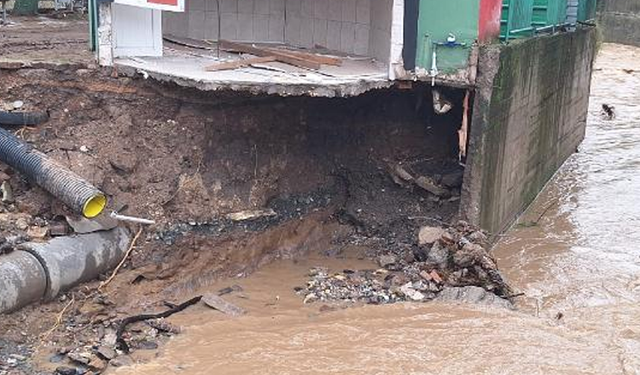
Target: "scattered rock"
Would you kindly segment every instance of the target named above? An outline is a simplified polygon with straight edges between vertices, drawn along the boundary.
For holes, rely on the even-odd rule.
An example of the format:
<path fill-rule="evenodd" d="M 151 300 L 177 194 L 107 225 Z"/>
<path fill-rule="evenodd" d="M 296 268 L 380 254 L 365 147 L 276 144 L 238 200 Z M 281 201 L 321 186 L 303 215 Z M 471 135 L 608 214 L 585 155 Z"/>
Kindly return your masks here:
<path fill-rule="evenodd" d="M 27 219 L 22 217 L 19 217 L 15 222 L 15 227 L 19 230 L 25 231 L 29 228 L 29 224 Z"/>
<path fill-rule="evenodd" d="M 27 233 L 28 236 L 34 239 L 42 239 L 46 237 L 49 233 L 49 228 L 47 227 L 32 226 L 28 228 Z"/>
<path fill-rule="evenodd" d="M 74 362 L 76 362 L 81 364 L 88 365 L 91 361 L 91 353 L 85 352 L 71 352 L 67 354 L 67 357 Z"/>
<path fill-rule="evenodd" d="M 425 226 L 420 229 L 418 236 L 418 241 L 419 245 L 429 245 L 434 243 L 440 239 L 446 231 L 440 227 L 435 227 Z"/>
<path fill-rule="evenodd" d="M 158 348 L 158 344 L 156 342 L 147 340 L 143 340 L 143 341 L 138 342 L 136 346 L 137 349 L 146 350 L 154 350 Z"/>
<path fill-rule="evenodd" d="M 435 232 L 428 241 L 433 241 L 433 245 L 393 247 L 388 248 L 391 252 L 379 255 L 376 259 L 383 268 L 376 270 L 347 270 L 331 274 L 328 269 L 323 267 L 316 267 L 309 272 L 310 278 L 305 287 L 296 289 L 296 293 L 304 297 L 304 303 L 321 302 L 362 302 L 372 304 L 382 304 L 403 301 L 425 301 L 433 299 L 444 288 L 472 285 L 479 286 L 489 294 L 495 293 L 500 296 L 512 295 L 511 290 L 498 271 L 495 261 L 479 242 L 484 241 L 485 235 L 465 222 L 460 221 L 447 229 L 437 228 L 428 230 Z M 411 251 L 411 256 L 405 256 Z"/>
<path fill-rule="evenodd" d="M 131 357 L 127 355 L 123 355 L 125 356 L 120 356 L 116 358 L 109 362 L 111 366 L 116 367 L 130 366 L 134 363 Z"/>
<path fill-rule="evenodd" d="M 317 295 L 314 293 L 310 293 L 306 295 L 303 301 L 303 304 L 313 303 L 319 299 Z"/>
<path fill-rule="evenodd" d="M 103 371 L 107 367 L 108 363 L 108 361 L 98 357 L 99 356 L 93 356 L 90 362 L 90 368 L 99 372 Z"/>
<path fill-rule="evenodd" d="M 413 284 L 411 283 L 407 283 L 400 288 L 400 291 L 407 297 L 411 300 L 414 301 L 422 301 L 425 299 L 425 295 L 418 291 L 413 288 Z"/>
<path fill-rule="evenodd" d="M 383 255 L 378 258 L 378 264 L 383 268 L 387 268 L 397 263 L 397 258 L 393 255 Z"/>
<path fill-rule="evenodd" d="M 449 261 L 450 255 L 449 251 L 447 247 L 442 245 L 438 242 L 435 242 L 431 247 L 431 248 L 427 254 L 426 262 L 438 265 L 441 268 L 446 268 L 447 264 Z"/>
<path fill-rule="evenodd" d="M 64 366 L 60 366 L 56 368 L 56 374 L 61 375 L 75 375 L 80 374 L 80 370 L 79 372 L 78 369 L 74 367 Z"/>
<path fill-rule="evenodd" d="M 212 293 L 208 293 L 202 297 L 202 301 L 208 306 L 225 314 L 235 317 L 241 316 L 245 314 L 247 311 L 235 305 Z"/>
<path fill-rule="evenodd" d="M 468 237 L 471 242 L 478 244 L 483 244 L 483 245 L 487 243 L 488 239 L 487 235 L 481 231 L 476 231 L 472 233 L 468 236 Z"/>
<path fill-rule="evenodd" d="M 497 307 L 510 309 L 514 309 L 513 304 L 507 300 L 499 297 L 492 293 L 480 287 L 474 286 L 467 286 L 465 287 L 448 287 L 443 289 L 436 298 L 436 300 L 449 302 L 453 301 L 457 302 L 466 303 L 478 304 Z"/>
<path fill-rule="evenodd" d="M 117 354 L 112 348 L 104 346 L 100 346 L 96 351 L 97 355 L 106 360 L 112 360 L 112 359 L 116 358 Z"/>

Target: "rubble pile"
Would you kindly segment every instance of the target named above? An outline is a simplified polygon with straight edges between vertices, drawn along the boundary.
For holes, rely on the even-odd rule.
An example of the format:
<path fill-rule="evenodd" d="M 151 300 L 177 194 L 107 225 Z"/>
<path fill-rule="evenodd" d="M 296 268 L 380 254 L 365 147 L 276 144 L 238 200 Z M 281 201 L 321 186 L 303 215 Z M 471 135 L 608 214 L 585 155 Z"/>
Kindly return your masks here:
<path fill-rule="evenodd" d="M 435 299 L 443 290 L 473 286 L 480 287 L 496 296 L 508 299 L 513 293 L 500 275 L 495 261 L 487 251 L 487 236 L 485 232 L 475 229 L 463 220 L 448 228 L 434 227 L 424 227 L 420 229 L 417 246 L 408 252 L 401 249 L 400 254 L 390 253 L 379 255 L 377 261 L 381 268 L 374 270 L 346 270 L 332 273 L 326 268 L 319 267 L 313 268 L 309 274 L 310 278 L 305 287 L 297 288 L 296 292 L 304 297 L 304 303 L 341 301 L 380 304 L 408 301 L 422 302 Z"/>

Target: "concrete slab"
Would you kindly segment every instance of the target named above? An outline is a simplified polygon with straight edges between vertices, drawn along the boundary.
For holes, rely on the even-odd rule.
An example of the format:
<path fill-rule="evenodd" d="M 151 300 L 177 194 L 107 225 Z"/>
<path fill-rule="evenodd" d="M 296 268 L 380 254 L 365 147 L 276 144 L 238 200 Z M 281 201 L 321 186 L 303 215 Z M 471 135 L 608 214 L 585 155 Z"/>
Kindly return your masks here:
<path fill-rule="evenodd" d="M 227 90 L 240 91 L 247 91 L 258 94 L 274 94 L 286 96 L 346 97 L 359 95 L 369 90 L 389 87 L 394 83 L 388 80 L 385 66 L 365 57 L 343 57 L 343 64 L 339 66 L 324 65 L 317 71 L 304 69 L 276 62 L 257 66 L 224 71 L 208 72 L 204 68 L 219 62 L 237 60 L 240 56 L 223 52 L 219 59 L 214 51 L 193 50 L 165 48 L 164 57 L 151 57 L 117 58 L 114 63 L 118 68 L 118 72 L 126 75 L 137 76 L 141 74 L 157 80 L 176 83 L 181 86 L 192 87 L 205 91 Z"/>

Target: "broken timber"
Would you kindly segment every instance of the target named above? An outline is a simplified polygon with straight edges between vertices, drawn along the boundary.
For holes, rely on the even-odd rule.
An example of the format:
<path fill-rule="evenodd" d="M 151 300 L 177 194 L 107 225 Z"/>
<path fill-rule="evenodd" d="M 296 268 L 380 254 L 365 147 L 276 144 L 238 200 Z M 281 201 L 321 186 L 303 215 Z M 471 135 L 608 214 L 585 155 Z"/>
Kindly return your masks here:
<path fill-rule="evenodd" d="M 227 62 L 215 64 L 205 67 L 205 71 L 216 71 L 229 70 L 247 67 L 254 64 L 273 62 L 277 60 L 275 56 L 266 56 L 264 57 L 256 57 Z"/>
<path fill-rule="evenodd" d="M 235 52 L 246 53 L 260 57 L 274 56 L 277 61 L 296 66 L 316 70 L 320 69 L 321 63 L 305 58 L 295 56 L 272 49 L 267 49 L 241 43 L 237 43 L 224 40 L 219 40 L 218 42 L 221 49 L 231 52 Z"/>

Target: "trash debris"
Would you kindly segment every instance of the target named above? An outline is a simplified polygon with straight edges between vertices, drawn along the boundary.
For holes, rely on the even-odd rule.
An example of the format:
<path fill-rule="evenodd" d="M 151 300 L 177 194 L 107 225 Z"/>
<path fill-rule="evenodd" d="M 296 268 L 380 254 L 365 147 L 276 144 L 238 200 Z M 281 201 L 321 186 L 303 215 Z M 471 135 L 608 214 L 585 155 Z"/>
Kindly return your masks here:
<path fill-rule="evenodd" d="M 273 217 L 278 215 L 273 209 L 264 209 L 262 210 L 248 210 L 234 213 L 226 214 L 226 218 L 233 221 L 241 221 L 252 220 L 263 217 Z"/>
<path fill-rule="evenodd" d="M 245 315 L 247 311 L 225 300 L 219 296 L 211 293 L 203 295 L 202 300 L 207 306 L 211 308 L 219 311 L 225 314 L 234 317 Z"/>
<path fill-rule="evenodd" d="M 439 90 L 435 89 L 431 92 L 433 92 L 433 106 L 434 110 L 437 114 L 442 115 L 447 113 L 453 108 L 453 104 L 442 95 Z"/>
<path fill-rule="evenodd" d="M 13 192 L 11 186 L 8 181 L 4 180 L 0 186 L 0 190 L 2 194 L 2 202 L 5 203 L 13 203 L 14 201 Z"/>
<path fill-rule="evenodd" d="M 110 215 L 111 218 L 117 220 L 121 221 L 125 221 L 135 223 L 146 225 L 154 225 L 156 222 L 153 220 L 123 215 L 118 214 L 117 212 L 113 211 Z"/>

